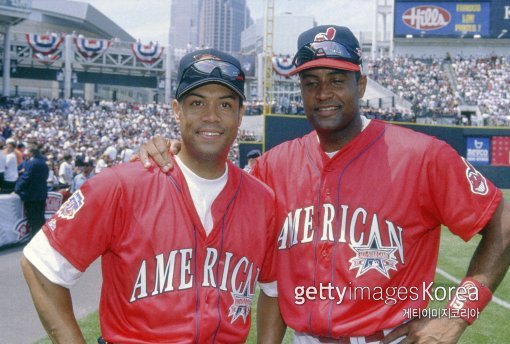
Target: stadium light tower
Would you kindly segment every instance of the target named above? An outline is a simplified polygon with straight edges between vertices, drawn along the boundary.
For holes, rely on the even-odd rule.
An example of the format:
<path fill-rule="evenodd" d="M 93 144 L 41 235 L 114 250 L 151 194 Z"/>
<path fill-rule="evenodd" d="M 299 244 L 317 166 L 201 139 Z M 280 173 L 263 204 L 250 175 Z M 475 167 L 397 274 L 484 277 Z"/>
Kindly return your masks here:
<path fill-rule="evenodd" d="M 264 46 L 263 56 L 264 55 L 263 67 L 264 71 L 263 88 L 263 114 L 271 114 L 271 109 L 273 86 L 273 70 L 272 66 L 273 44 L 274 18 L 274 0 L 266 0 L 265 19 Z"/>
<path fill-rule="evenodd" d="M 384 54 L 382 53 L 386 48 L 390 57 L 393 55 L 393 39 L 388 32 L 393 32 L 393 15 L 394 11 L 393 6 L 393 1 L 387 0 L 374 0 L 375 4 L 375 17 L 373 22 L 372 43 L 371 54 L 373 59 Z M 378 33 L 382 33 L 382 36 L 378 37 Z M 379 31 L 379 26 L 383 27 Z"/>

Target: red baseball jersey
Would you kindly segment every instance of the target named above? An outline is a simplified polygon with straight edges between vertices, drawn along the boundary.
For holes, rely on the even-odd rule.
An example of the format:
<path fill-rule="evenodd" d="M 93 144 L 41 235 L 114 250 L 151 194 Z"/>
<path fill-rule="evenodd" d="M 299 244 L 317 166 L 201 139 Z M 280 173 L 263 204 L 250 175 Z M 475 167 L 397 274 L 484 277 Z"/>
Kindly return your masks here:
<path fill-rule="evenodd" d="M 373 120 L 362 132 L 331 159 L 320 148 L 316 132 L 275 147 L 259 158 L 253 173 L 274 190 L 278 209 L 277 221 L 280 231 L 277 241 L 278 261 L 278 287 L 281 311 L 288 326 L 300 332 L 327 337 L 364 336 L 393 327 L 407 320 L 405 309 L 422 309 L 427 305 L 437 262 L 441 224 L 446 225 L 454 233 L 467 240 L 480 231 L 492 216 L 502 197 L 502 193 L 443 141 L 400 127 Z"/>
<path fill-rule="evenodd" d="M 246 341 L 250 326 L 250 306 L 257 281 L 270 282 L 276 280 L 274 261 L 276 236 L 273 193 L 261 182 L 229 163 L 227 184 L 211 206 L 215 226 L 207 237 L 195 208 L 182 173 L 174 162 L 175 168 L 168 176 L 156 169 L 147 172 L 139 163 L 129 163 L 105 170 L 85 183 L 60 209 L 44 228 L 50 244 L 79 270 L 83 271 L 101 255 L 103 280 L 100 303 L 100 319 L 102 334 L 105 340 L 116 343 L 238 343 Z"/>

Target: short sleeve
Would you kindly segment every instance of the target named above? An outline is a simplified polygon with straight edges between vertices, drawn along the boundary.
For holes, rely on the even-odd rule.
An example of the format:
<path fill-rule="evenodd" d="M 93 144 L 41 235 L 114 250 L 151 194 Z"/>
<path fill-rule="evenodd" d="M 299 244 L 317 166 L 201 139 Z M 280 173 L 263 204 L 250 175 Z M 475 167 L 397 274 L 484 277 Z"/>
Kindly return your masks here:
<path fill-rule="evenodd" d="M 51 245 L 74 266 L 81 271 L 85 270 L 95 259 L 108 250 L 113 243 L 116 233 L 124 226 L 123 222 L 126 202 L 122 200 L 122 183 L 111 168 L 85 182 L 61 207 L 55 215 L 44 225 L 43 229 Z"/>
<path fill-rule="evenodd" d="M 434 139 L 426 155 L 423 172 L 427 174 L 423 179 L 426 185 L 422 185 L 423 192 L 419 191 L 420 202 L 423 209 L 437 217 L 438 221 L 446 226 L 454 233 L 466 241 L 482 230 L 492 217 L 502 198 L 502 192 L 498 189 L 465 159 L 459 156 L 454 149 L 442 141 Z"/>

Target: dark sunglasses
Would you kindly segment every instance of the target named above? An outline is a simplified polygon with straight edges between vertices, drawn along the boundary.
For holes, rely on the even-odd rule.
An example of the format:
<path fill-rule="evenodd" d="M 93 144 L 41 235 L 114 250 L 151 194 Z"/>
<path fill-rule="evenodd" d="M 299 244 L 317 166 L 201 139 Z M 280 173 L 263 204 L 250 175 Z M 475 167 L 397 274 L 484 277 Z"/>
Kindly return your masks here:
<path fill-rule="evenodd" d="M 344 60 L 359 65 L 361 64 L 361 57 L 357 54 L 341 44 L 333 41 L 321 41 L 319 42 L 313 42 L 306 45 L 299 49 L 293 60 L 294 66 L 298 67 L 305 63 L 318 58 L 331 58 Z"/>
<path fill-rule="evenodd" d="M 230 63 L 224 61 L 210 60 L 202 60 L 194 63 L 189 67 L 186 70 L 183 74 L 182 79 L 188 78 L 209 76 L 218 68 L 221 75 L 220 75 L 224 80 L 240 81 L 244 81 L 244 72 L 234 65 Z"/>

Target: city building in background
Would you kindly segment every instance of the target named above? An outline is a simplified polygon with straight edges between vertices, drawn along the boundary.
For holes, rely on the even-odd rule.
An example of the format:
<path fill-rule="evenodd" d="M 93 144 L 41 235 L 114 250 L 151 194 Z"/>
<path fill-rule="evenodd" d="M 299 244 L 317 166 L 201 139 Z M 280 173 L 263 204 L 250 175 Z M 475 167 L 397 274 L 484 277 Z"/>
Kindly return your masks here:
<path fill-rule="evenodd" d="M 181 1 L 171 0 L 171 14 L 169 36 L 169 46 L 173 49 L 179 49 L 186 50 L 198 46 L 198 33 L 199 11 L 201 0 L 193 0 Z"/>
<path fill-rule="evenodd" d="M 246 0 L 202 0 L 200 8 L 199 35 L 199 47 L 205 47 L 214 48 L 228 53 L 237 55 L 241 49 L 241 33 L 246 27 L 248 23 L 246 19 L 250 17 L 246 5 Z"/>

